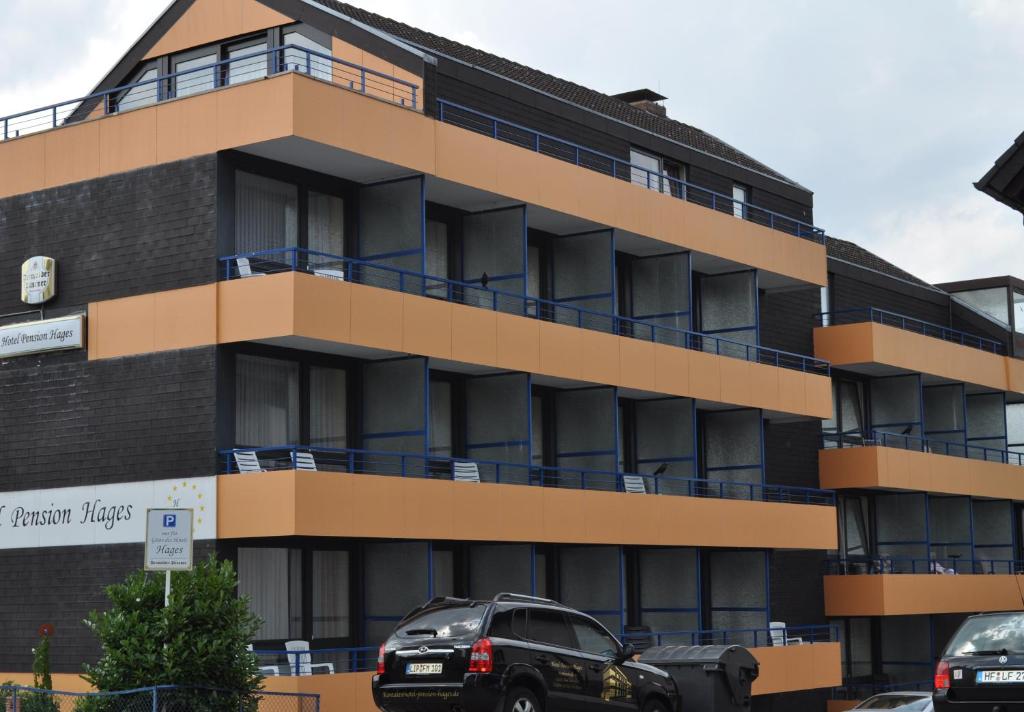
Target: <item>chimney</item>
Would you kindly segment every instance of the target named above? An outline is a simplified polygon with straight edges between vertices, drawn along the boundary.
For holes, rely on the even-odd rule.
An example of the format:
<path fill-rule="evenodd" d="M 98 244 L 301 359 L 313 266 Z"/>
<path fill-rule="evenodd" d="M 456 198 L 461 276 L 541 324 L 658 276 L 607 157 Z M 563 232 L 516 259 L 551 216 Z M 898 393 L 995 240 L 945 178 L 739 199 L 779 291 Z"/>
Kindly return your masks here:
<path fill-rule="evenodd" d="M 648 89 L 638 89 L 617 94 L 612 96 L 646 112 L 662 117 L 667 117 L 666 107 L 656 102 L 665 100 L 668 98 Z"/>

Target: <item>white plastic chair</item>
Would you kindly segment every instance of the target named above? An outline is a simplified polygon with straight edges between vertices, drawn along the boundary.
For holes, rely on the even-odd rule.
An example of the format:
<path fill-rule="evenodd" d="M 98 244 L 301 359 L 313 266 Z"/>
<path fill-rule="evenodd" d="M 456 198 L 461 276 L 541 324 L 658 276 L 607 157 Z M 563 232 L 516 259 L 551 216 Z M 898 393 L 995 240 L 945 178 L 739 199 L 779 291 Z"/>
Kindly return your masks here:
<path fill-rule="evenodd" d="M 453 480 L 464 482 L 474 482 L 478 483 L 481 481 L 478 466 L 476 462 L 463 462 L 455 461 L 453 464 Z"/>
<path fill-rule="evenodd" d="M 249 258 L 243 257 L 237 257 L 236 261 L 239 277 L 246 278 L 254 276 L 266 276 L 265 273 L 259 272 L 255 272 L 252 270 Z"/>
<path fill-rule="evenodd" d="M 236 465 L 240 473 L 266 472 L 262 466 L 255 451 L 251 450 L 235 450 L 233 453 Z"/>
<path fill-rule="evenodd" d="M 300 653 L 297 655 L 289 655 L 289 666 L 291 671 L 298 670 L 298 675 L 303 676 L 312 675 L 314 669 L 325 669 L 330 674 L 334 674 L 334 667 L 333 663 L 312 663 L 309 652 L 309 645 L 308 641 L 295 640 L 296 641 L 286 641 L 285 646 L 287 651 Z"/>
<path fill-rule="evenodd" d="M 632 493 L 646 494 L 646 488 L 643 476 L 624 474 L 622 475 L 625 492 Z"/>
<path fill-rule="evenodd" d="M 271 676 L 280 676 L 280 670 L 278 666 L 274 665 L 275 666 L 259 666 L 258 670 L 262 676 L 266 677 Z M 246 648 L 248 652 L 252 653 L 254 652 L 254 648 L 253 644 L 249 644 Z"/>
<path fill-rule="evenodd" d="M 314 268 L 313 273 L 316 276 L 332 279 L 339 281 L 345 281 L 344 271 L 342 269 L 330 268 Z"/>
<path fill-rule="evenodd" d="M 788 637 L 786 634 L 786 626 L 785 622 L 776 621 L 768 623 L 772 646 L 782 646 L 798 644 L 804 644 L 803 637 Z"/>
<path fill-rule="evenodd" d="M 310 452 L 293 451 L 292 456 L 293 468 L 297 470 L 310 471 L 317 471 L 318 469 L 313 454 Z"/>

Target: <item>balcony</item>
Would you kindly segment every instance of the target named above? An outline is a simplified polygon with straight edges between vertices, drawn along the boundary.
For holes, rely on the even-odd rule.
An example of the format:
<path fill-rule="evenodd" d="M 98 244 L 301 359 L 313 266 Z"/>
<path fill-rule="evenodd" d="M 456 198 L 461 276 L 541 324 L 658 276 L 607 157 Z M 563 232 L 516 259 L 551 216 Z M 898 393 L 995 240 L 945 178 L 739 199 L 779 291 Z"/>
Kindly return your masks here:
<path fill-rule="evenodd" d="M 8 140 L 0 142 L 0 196 L 15 195 L 220 151 L 235 150 L 365 184 L 417 174 L 425 175 L 427 192 L 469 211 L 528 204 L 531 208 L 531 227 L 566 228 L 563 233 L 614 227 L 626 239 L 648 244 L 655 241 L 693 251 L 718 270 L 761 269 L 766 289 L 825 283 L 825 247 L 810 239 L 796 239 L 788 233 L 815 234 L 810 227 L 687 185 L 684 200 L 622 180 L 456 126 L 448 120 L 438 121 L 421 113 L 418 87 L 340 60 L 300 50 L 297 60 L 279 63 L 264 76 L 250 81 L 232 80 L 233 62 L 253 62 L 251 55 L 176 75 L 0 119 L 0 131 L 6 122 Z M 187 95 L 175 89 L 194 73 L 208 78 Z"/>
<path fill-rule="evenodd" d="M 997 342 L 889 312 L 872 308 L 817 315 L 820 326 L 814 329 L 815 355 L 828 360 L 836 366 L 873 376 L 921 373 L 934 377 L 940 382 L 948 381 L 969 383 L 1001 391 L 1019 390 L 1024 384 L 1024 371 L 1018 363 L 1004 355 L 1006 349 Z"/>
<path fill-rule="evenodd" d="M 479 463 L 481 482 L 453 481 L 452 469 L 436 458 L 405 454 L 344 451 L 333 463 L 325 456 L 317 471 L 286 469 L 220 476 L 218 482 L 218 538 L 313 536 L 587 544 L 823 549 L 836 548 L 836 517 L 827 492 L 741 483 L 634 476 L 658 495 L 626 490 L 633 475 L 500 463 Z M 487 517 L 466 519 L 461 512 L 489 512 Z M 290 467 L 288 449 L 280 449 L 282 467 Z M 271 457 L 263 455 L 260 463 L 274 467 Z"/>
<path fill-rule="evenodd" d="M 833 566 L 852 573 L 825 575 L 824 580 L 826 617 L 891 616 L 930 614 L 988 612 L 1020 609 L 1021 603 L 1019 584 L 1020 572 L 1024 572 L 1024 563 L 1010 560 L 963 560 L 954 564 L 958 570 L 940 574 L 935 571 L 943 564 L 932 559 L 893 559 L 875 558 L 874 563 L 847 558 L 833 563 Z M 889 573 L 895 570 L 908 573 Z"/>
<path fill-rule="evenodd" d="M 631 326 L 623 319 L 619 330 L 636 329 L 630 337 L 546 321 L 542 304 L 537 315 L 513 314 L 494 309 L 494 293 L 485 291 L 484 309 L 422 295 L 424 275 L 415 275 L 415 294 L 295 271 L 280 273 L 90 304 L 89 359 L 99 359 L 206 345 L 251 341 L 367 358 L 410 354 L 447 360 L 454 369 L 463 364 L 491 369 L 528 372 L 544 378 L 609 385 L 644 393 L 679 396 L 791 414 L 826 417 L 831 413 L 830 380 L 814 371 L 816 361 L 744 345 L 737 346 L 739 358 L 732 358 L 732 341 L 689 332 L 679 333 L 680 346 L 654 341 L 654 334 L 672 334 L 641 322 Z M 609 329 L 617 320 L 610 315 L 596 315 Z M 748 354 L 773 364 L 777 357 L 780 368 L 744 358 Z M 464 299 L 462 288 L 452 290 L 453 298 Z M 519 295 L 519 305 L 530 309 L 530 301 Z M 554 307 L 561 314 L 584 313 Z"/>
<path fill-rule="evenodd" d="M 825 447 L 819 454 L 820 484 L 830 489 L 881 489 L 953 494 L 1015 500 L 1024 499 L 1024 471 L 1019 469 L 1024 463 L 1024 454 L 873 430 L 870 437 L 826 436 Z"/>

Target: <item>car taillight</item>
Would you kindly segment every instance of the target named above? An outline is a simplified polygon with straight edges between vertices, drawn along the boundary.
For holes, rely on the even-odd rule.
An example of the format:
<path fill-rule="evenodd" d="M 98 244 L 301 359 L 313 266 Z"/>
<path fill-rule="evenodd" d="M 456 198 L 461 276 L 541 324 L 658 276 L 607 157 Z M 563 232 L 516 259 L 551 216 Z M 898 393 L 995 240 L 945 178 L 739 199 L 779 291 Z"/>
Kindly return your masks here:
<path fill-rule="evenodd" d="M 377 661 L 377 673 L 382 675 L 385 671 L 385 644 L 382 643 L 379 650 Z"/>
<path fill-rule="evenodd" d="M 483 673 L 489 673 L 493 671 L 492 645 L 488 638 L 482 638 L 474 643 L 471 649 L 468 672 Z"/>
<path fill-rule="evenodd" d="M 934 678 L 934 686 L 935 690 L 949 689 L 950 685 L 949 664 L 945 661 L 940 661 L 937 665 Z"/>

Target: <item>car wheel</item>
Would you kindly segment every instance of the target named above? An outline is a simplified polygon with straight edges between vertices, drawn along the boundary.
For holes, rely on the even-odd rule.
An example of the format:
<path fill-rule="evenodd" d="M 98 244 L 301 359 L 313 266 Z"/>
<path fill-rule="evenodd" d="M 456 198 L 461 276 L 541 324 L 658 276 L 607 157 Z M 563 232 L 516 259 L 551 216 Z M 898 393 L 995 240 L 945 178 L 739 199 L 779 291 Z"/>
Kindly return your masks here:
<path fill-rule="evenodd" d="M 651 700 L 646 703 L 643 708 L 643 712 L 668 712 L 667 706 L 661 701 L 654 699 L 656 700 Z"/>
<path fill-rule="evenodd" d="M 516 687 L 509 690 L 506 694 L 504 708 L 504 712 L 543 712 L 543 711 L 535 695 L 529 689 L 521 687 Z"/>

